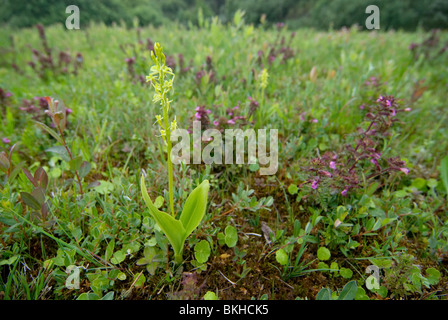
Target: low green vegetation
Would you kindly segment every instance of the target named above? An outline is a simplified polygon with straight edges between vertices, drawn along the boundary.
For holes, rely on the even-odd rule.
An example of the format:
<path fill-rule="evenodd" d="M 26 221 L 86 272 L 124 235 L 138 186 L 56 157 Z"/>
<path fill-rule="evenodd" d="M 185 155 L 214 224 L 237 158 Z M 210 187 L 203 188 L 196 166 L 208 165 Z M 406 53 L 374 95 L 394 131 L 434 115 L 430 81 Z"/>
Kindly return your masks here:
<path fill-rule="evenodd" d="M 227 24 L 217 18 L 205 19 L 200 27 L 176 25 L 160 27 L 128 28 L 124 25 L 91 24 L 78 30 L 66 30 L 60 25 L 17 30 L 1 29 L 0 84 L 0 299 L 118 300 L 123 299 L 324 299 L 342 300 L 391 299 L 445 299 L 447 294 L 448 228 L 448 140 L 446 32 L 360 31 L 357 27 L 326 32 L 305 29 L 291 30 L 288 25 L 256 26 L 245 22 L 245 14 L 239 10 Z M 194 120 L 201 121 L 201 129 L 278 129 L 278 170 L 272 175 L 259 174 L 266 164 L 173 164 L 169 156 L 173 145 L 169 134 L 175 127 L 192 130 Z M 210 142 L 204 139 L 199 147 L 205 148 Z"/>

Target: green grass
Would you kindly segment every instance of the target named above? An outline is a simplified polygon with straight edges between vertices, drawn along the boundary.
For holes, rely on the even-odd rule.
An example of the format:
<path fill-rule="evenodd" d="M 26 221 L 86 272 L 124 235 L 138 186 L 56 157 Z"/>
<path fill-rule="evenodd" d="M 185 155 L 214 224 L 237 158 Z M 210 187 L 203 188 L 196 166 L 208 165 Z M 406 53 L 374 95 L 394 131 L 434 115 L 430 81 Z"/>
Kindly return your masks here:
<path fill-rule="evenodd" d="M 152 299 L 201 298 L 209 291 L 217 293 L 219 299 L 315 299 L 321 288 L 330 288 L 334 299 L 349 281 L 356 280 L 358 285 L 357 299 L 445 299 L 448 280 L 446 266 L 448 248 L 447 197 L 439 166 L 448 151 L 446 54 L 436 59 L 414 59 L 408 47 L 412 42 L 420 43 L 429 36 L 422 32 L 362 32 L 355 29 L 328 32 L 300 29 L 290 41 L 291 30 L 266 30 L 248 25 L 223 25 L 216 21 L 201 29 L 190 29 L 177 25 L 139 30 L 95 25 L 71 31 L 59 26 L 47 27 L 46 36 L 55 56 L 61 51 L 82 53 L 84 62 L 77 75 L 50 74 L 44 80 L 26 64 L 32 59 L 31 47 L 43 51 L 36 29 L 8 30 L 0 31 L 0 88 L 13 94 L 1 108 L 0 138 L 9 138 L 11 144 L 0 142 L 0 150 L 9 156 L 9 148 L 17 143 L 11 159 L 11 170 L 1 170 L 0 205 L 0 296 L 4 299 Z M 189 128 L 198 105 L 212 110 L 211 121 L 227 114 L 225 110 L 239 104 L 242 116 L 249 113 L 249 96 L 263 102 L 262 108 L 271 112 L 262 126 L 279 130 L 279 169 L 275 176 L 260 176 L 256 169 L 247 165 L 192 165 L 174 168 L 174 207 L 179 212 L 187 196 L 204 178 L 210 181 L 209 205 L 202 223 L 187 240 L 183 265 L 171 264 L 173 254 L 165 237 L 149 214 L 141 196 L 139 183 L 142 170 L 146 171 L 148 191 L 154 201 L 157 194 L 165 197 L 159 208 L 168 211 L 168 180 L 164 170 L 166 158 L 159 147 L 163 145 L 154 119 L 160 108 L 152 102 L 153 92 L 150 86 L 131 79 L 125 58 L 136 57 L 135 74 L 146 76 L 152 63 L 146 45 L 147 38 L 161 43 L 166 54 L 174 57 L 177 64 L 173 98 L 179 128 Z M 377 178 L 344 198 L 325 185 L 315 192 L 307 185 L 297 190 L 288 187 L 305 182 L 310 160 L 327 151 L 340 151 L 346 143 L 354 143 L 356 129 L 362 125 L 365 113 L 359 106 L 381 95 L 393 95 L 413 111 L 400 114 L 392 136 L 384 140 L 384 156 L 406 159 L 410 174 L 395 173 Z M 73 154 L 90 163 L 91 169 L 83 181 L 84 194 L 80 195 L 68 163 L 56 154 L 44 151 L 58 144 L 56 140 L 32 122 L 32 115 L 20 110 L 24 100 L 36 97 L 57 96 L 72 111 L 64 136 Z M 45 218 L 23 201 L 23 192 L 33 193 L 34 187 L 21 168 L 34 172 L 42 166 L 50 178 L 44 199 L 50 206 Z M 258 79 L 263 67 L 257 62 L 259 50 L 279 49 L 282 36 L 295 55 L 281 63 L 281 53 L 270 66 L 265 58 L 262 63 L 270 75 L 262 99 Z M 65 284 L 69 265 L 82 266 L 79 289 L 68 289 Z M 368 289 L 366 267 L 373 264 L 381 267 L 380 289 Z M 196 245 L 205 239 L 210 245 L 210 255 L 199 263 L 195 256 Z M 196 72 L 206 68 L 209 55 L 215 81 L 197 80 Z M 229 225 L 237 228 L 237 244 L 228 247 L 225 230 Z M 329 260 L 319 261 L 318 250 L 325 246 L 331 254 Z M 364 84 L 372 76 L 382 83 L 377 89 Z M 183 55 L 187 72 L 179 70 L 179 54 Z M 343 224 L 336 229 L 333 223 L 348 211 Z M 20 67 L 21 73 L 10 67 L 13 61 Z M 94 181 L 99 182 L 97 187 L 87 188 Z M 447 40 L 447 33 L 441 33 L 441 40 Z"/>

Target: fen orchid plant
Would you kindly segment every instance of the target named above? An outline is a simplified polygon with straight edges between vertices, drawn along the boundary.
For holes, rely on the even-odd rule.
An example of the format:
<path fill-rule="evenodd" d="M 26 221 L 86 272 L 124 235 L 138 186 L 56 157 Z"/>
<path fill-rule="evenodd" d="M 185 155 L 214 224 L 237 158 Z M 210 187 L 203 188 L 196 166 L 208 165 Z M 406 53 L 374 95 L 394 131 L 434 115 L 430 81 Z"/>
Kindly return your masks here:
<path fill-rule="evenodd" d="M 206 179 L 190 193 L 185 202 L 181 213 L 178 219 L 174 206 L 173 185 L 173 165 L 171 157 L 172 144 L 171 137 L 171 133 L 177 128 L 176 117 L 170 122 L 170 103 L 172 102 L 168 97 L 168 93 L 172 89 L 175 76 L 172 69 L 166 65 L 166 58 L 159 43 L 155 43 L 154 49 L 151 53 L 151 57 L 154 63 L 147 78 L 155 90 L 153 102 L 161 104 L 162 114 L 155 117 L 160 128 L 160 133 L 166 146 L 167 154 L 168 187 L 169 195 L 169 206 L 170 214 L 159 210 L 153 203 L 148 193 L 145 183 L 144 176 L 141 177 L 141 187 L 142 195 L 151 215 L 167 237 L 174 251 L 174 258 L 176 263 L 182 263 L 183 255 L 183 249 L 186 238 L 195 230 L 202 220 L 206 210 L 209 187 L 209 183 Z"/>

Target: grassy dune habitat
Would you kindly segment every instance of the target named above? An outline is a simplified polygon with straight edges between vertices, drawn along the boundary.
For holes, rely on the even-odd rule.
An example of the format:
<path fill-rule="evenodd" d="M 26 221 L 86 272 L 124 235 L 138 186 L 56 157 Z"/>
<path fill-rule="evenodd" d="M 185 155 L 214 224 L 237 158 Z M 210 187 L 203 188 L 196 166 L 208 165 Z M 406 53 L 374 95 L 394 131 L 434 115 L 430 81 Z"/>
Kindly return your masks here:
<path fill-rule="evenodd" d="M 258 300 L 331 299 L 363 300 L 402 299 L 446 299 L 448 292 L 448 59 L 448 36 L 446 31 L 368 31 L 355 27 L 325 32 L 308 29 L 291 30 L 288 25 L 260 26 L 245 23 L 240 10 L 229 24 L 215 18 L 202 22 L 200 27 L 176 24 L 153 27 L 131 28 L 121 25 L 92 24 L 68 31 L 63 24 L 20 29 L 1 28 L 0 42 L 0 299 L 95 300 L 254 299 Z M 254 130 L 257 136 L 266 128 L 267 152 L 278 165 L 273 175 L 261 173 L 270 164 L 249 156 L 249 146 L 260 148 L 260 138 L 232 150 L 243 154 L 243 163 L 205 163 L 204 154 L 217 155 L 218 138 L 205 135 L 208 128 L 224 135 L 227 129 Z M 174 163 L 169 155 L 179 142 L 170 135 L 175 129 L 185 129 L 192 136 L 184 163 Z M 199 141 L 193 137 L 194 120 L 201 124 Z M 201 162 L 192 161 L 194 150 L 202 152 Z M 278 144 L 274 144 L 273 130 L 277 130 Z"/>

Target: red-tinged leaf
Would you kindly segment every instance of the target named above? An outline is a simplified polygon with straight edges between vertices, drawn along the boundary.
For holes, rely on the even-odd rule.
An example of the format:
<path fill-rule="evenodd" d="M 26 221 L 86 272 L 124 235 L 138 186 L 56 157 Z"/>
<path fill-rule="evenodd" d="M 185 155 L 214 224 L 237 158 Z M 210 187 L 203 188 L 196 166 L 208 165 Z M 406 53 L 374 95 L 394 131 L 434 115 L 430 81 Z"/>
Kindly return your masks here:
<path fill-rule="evenodd" d="M 8 158 L 10 163 L 11 163 L 12 155 L 15 149 L 19 142 L 17 143 L 16 143 L 12 146 L 11 147 L 9 151 L 9 153 Z"/>
<path fill-rule="evenodd" d="M 45 200 L 45 193 L 43 188 L 39 187 L 38 187 L 34 189 L 31 194 L 33 197 L 33 198 L 37 200 L 41 207 L 44 204 Z"/>
<path fill-rule="evenodd" d="M 48 204 L 46 203 L 44 203 L 41 208 L 41 216 L 43 217 L 47 217 L 49 211 Z"/>
<path fill-rule="evenodd" d="M 6 169 L 9 169 L 10 167 L 10 163 L 8 159 L 5 154 L 5 152 L 1 152 L 3 153 L 0 153 L 0 166 Z"/>
<path fill-rule="evenodd" d="M 28 206 L 32 208 L 32 209 L 39 210 L 41 209 L 41 204 L 30 194 L 26 192 L 21 192 L 21 198 L 24 203 Z"/>
<path fill-rule="evenodd" d="M 29 171 L 28 169 L 24 168 L 22 168 L 23 171 L 26 176 L 33 185 L 35 187 L 37 187 L 37 184 L 33 176 Z"/>
<path fill-rule="evenodd" d="M 34 175 L 34 178 L 37 184 L 45 191 L 48 185 L 48 176 L 45 170 L 41 167 L 39 167 L 36 171 Z"/>

